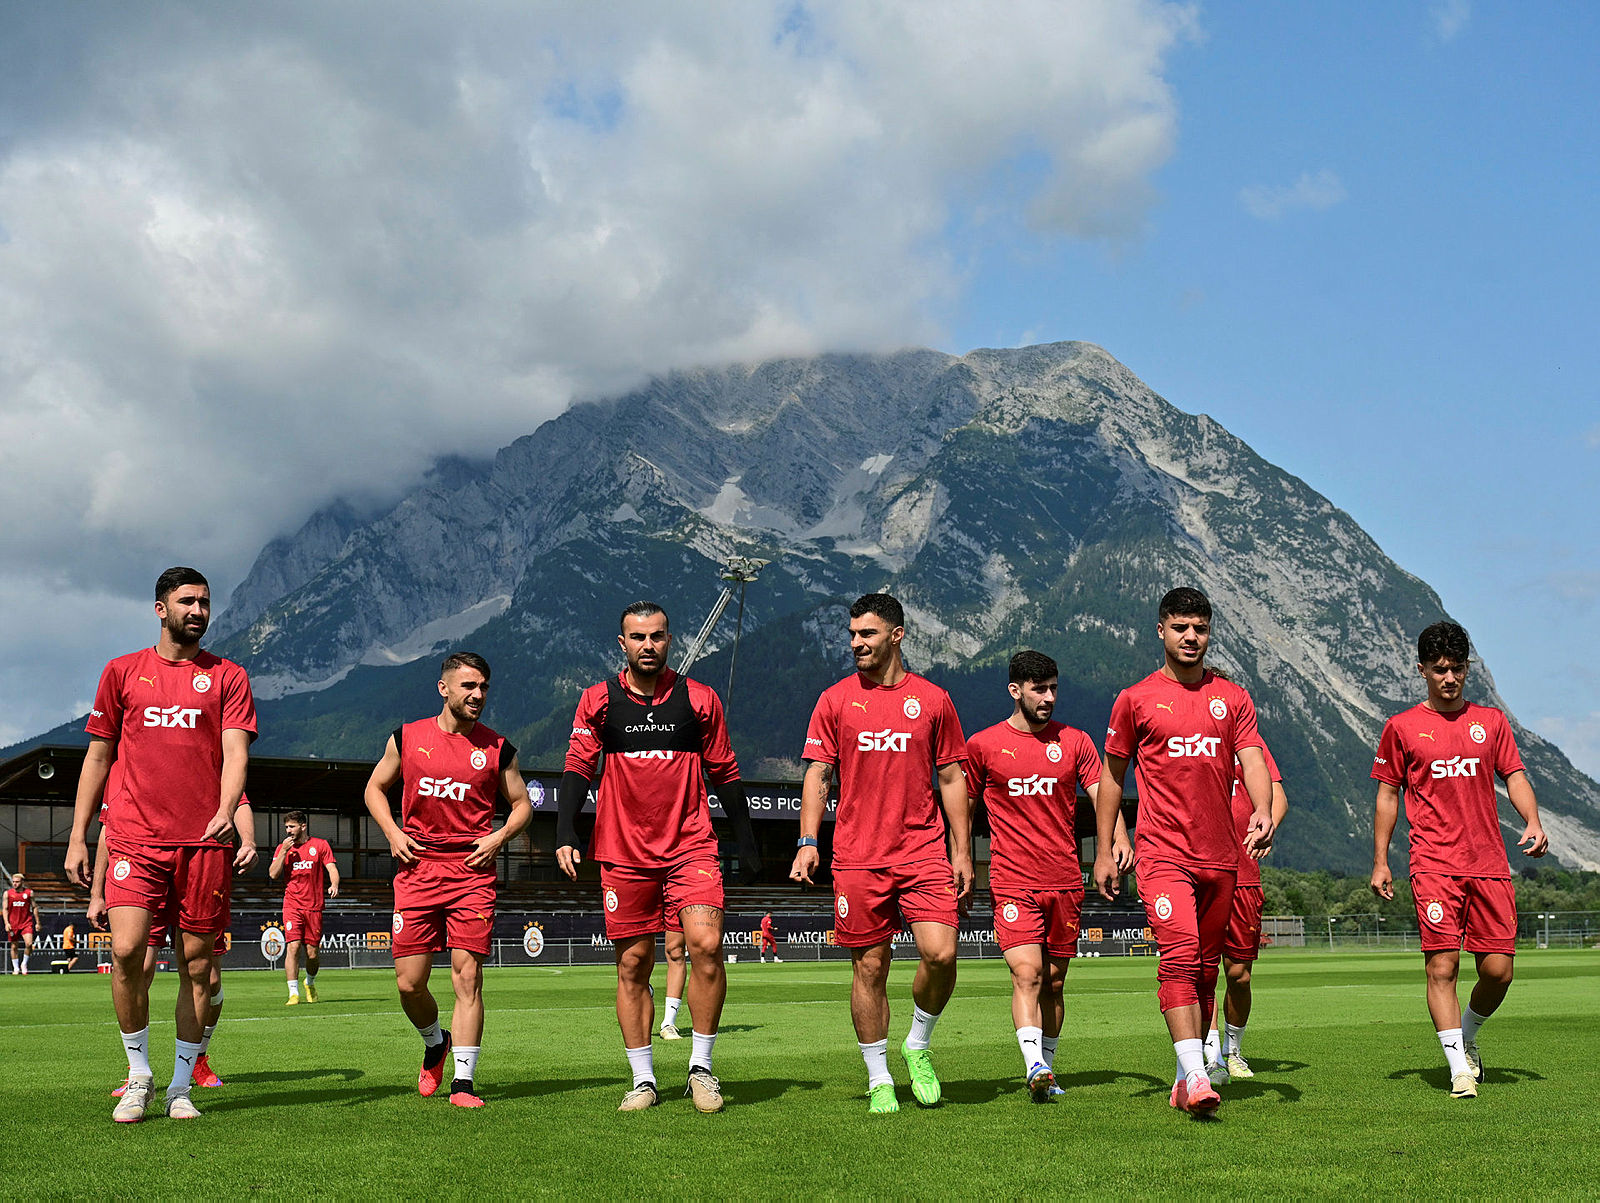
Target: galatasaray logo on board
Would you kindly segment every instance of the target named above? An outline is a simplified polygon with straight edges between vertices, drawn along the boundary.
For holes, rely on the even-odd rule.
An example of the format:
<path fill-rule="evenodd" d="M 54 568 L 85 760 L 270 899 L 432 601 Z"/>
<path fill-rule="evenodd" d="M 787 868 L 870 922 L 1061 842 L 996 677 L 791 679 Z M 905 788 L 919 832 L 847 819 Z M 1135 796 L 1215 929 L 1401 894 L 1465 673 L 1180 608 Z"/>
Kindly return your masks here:
<path fill-rule="evenodd" d="M 481 770 L 485 768 L 487 764 L 487 755 L 483 749 L 474 749 L 470 757 L 470 761 L 474 770 Z"/>
<path fill-rule="evenodd" d="M 1212 695 L 1208 701 L 1208 709 L 1213 718 L 1220 721 L 1226 719 L 1228 711 L 1226 700 L 1220 696 Z"/>
<path fill-rule="evenodd" d="M 1009 923 L 1016 922 L 1018 915 L 1018 909 L 1015 903 L 1009 902 L 1004 904 L 1001 912 L 1004 920 Z"/>
<path fill-rule="evenodd" d="M 618 905 L 618 897 L 614 889 L 606 889 L 604 896 L 604 903 L 605 907 L 608 912 L 616 912 Z"/>
<path fill-rule="evenodd" d="M 126 858 L 118 860 L 113 870 L 113 877 L 119 882 L 125 880 L 130 874 L 132 870 L 131 864 Z"/>
<path fill-rule="evenodd" d="M 1053 763 L 1058 763 L 1062 760 L 1063 753 L 1059 743 L 1050 743 L 1045 748 L 1045 754 L 1047 759 Z"/>
<path fill-rule="evenodd" d="M 1426 918 L 1430 923 L 1437 924 L 1441 923 L 1444 917 L 1444 909 L 1442 903 L 1437 900 L 1431 900 L 1426 903 L 1425 912 Z"/>
<path fill-rule="evenodd" d="M 269 924 L 261 928 L 260 947 L 263 957 L 271 962 L 283 957 L 286 947 L 286 940 L 284 932 L 278 926 Z"/>
<path fill-rule="evenodd" d="M 404 924 L 403 914 L 397 910 L 393 913 L 392 922 L 392 932 L 396 935 L 400 934 L 403 928 Z"/>
<path fill-rule="evenodd" d="M 914 719 L 918 718 L 921 712 L 921 705 L 920 700 L 916 695 L 905 697 L 902 707 L 905 717 L 909 719 Z"/>
<path fill-rule="evenodd" d="M 1173 911 L 1173 907 L 1170 897 L 1166 894 L 1160 894 L 1155 898 L 1153 909 L 1158 918 L 1165 920 L 1170 919 Z"/>
<path fill-rule="evenodd" d="M 545 945 L 545 938 L 540 924 L 536 922 L 531 922 L 525 926 L 523 941 L 523 947 L 526 954 L 531 958 L 538 958 L 543 952 Z"/>
<path fill-rule="evenodd" d="M 837 897 L 836 908 L 838 916 L 842 919 L 847 917 L 849 912 L 849 907 L 847 897 L 842 894 Z"/>
<path fill-rule="evenodd" d="M 210 690 L 212 683 L 211 676 L 205 672 L 196 672 L 192 678 L 192 685 L 195 692 L 203 694 Z"/>
<path fill-rule="evenodd" d="M 1469 736 L 1474 743 L 1481 744 L 1485 742 L 1486 738 L 1486 730 L 1482 723 L 1475 721 L 1469 725 L 1468 732 Z"/>

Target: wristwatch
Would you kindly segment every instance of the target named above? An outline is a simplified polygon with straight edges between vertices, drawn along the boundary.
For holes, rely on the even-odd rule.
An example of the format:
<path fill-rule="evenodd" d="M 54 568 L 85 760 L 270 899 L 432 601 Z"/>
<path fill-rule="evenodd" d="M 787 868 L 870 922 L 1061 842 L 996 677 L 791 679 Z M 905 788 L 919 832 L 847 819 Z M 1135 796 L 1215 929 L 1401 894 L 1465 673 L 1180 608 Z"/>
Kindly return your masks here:
<path fill-rule="evenodd" d="M 801 836 L 797 843 L 797 848 L 806 847 L 811 847 L 815 848 L 819 846 L 817 837 L 813 836 Z"/>

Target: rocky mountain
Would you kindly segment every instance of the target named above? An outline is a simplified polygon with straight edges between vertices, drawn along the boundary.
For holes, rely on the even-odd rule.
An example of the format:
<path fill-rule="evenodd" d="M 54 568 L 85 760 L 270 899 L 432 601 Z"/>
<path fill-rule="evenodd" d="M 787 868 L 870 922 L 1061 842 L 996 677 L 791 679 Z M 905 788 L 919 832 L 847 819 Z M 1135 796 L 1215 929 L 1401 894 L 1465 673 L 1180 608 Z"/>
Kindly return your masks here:
<path fill-rule="evenodd" d="M 773 561 L 749 592 L 729 712 L 736 748 L 750 776 L 792 772 L 816 692 L 849 669 L 843 605 L 864 590 L 887 588 L 908 607 L 908 661 L 950 689 L 970 731 L 1005 715 L 1004 662 L 1018 646 L 1038 646 L 1063 665 L 1060 717 L 1101 737 L 1114 693 L 1156 666 L 1155 603 L 1165 589 L 1184 582 L 1205 589 L 1218 611 L 1212 658 L 1252 691 L 1294 805 L 1279 851 L 1286 865 L 1360 870 L 1370 861 L 1371 752 L 1385 716 L 1418 701 L 1414 634 L 1444 613 L 1438 596 L 1387 558 L 1352 519 L 1298 479 L 1270 465 L 1210 418 L 1178 411 L 1098 346 L 1065 343 L 951 356 L 923 349 L 882 356 L 833 355 L 673 374 L 624 397 L 577 405 L 482 463 L 449 462 L 395 506 L 373 516 L 334 506 L 265 550 L 218 622 L 214 648 L 248 665 L 262 700 L 263 753 L 373 756 L 398 718 L 429 707 L 439 651 L 464 643 L 490 657 L 496 671 L 490 720 L 524 747 L 524 763 L 558 764 L 578 689 L 616 666 L 616 612 L 637 597 L 655 597 L 672 612 L 682 647 L 718 594 L 717 567 L 734 553 Z M 1517 727 L 1557 854 L 1572 866 L 1600 867 L 1600 790 L 1551 744 Z M 695 675 L 724 687 L 734 623 L 729 616 Z M 1486 667 L 1478 669 L 1471 696 L 1503 707 Z"/>

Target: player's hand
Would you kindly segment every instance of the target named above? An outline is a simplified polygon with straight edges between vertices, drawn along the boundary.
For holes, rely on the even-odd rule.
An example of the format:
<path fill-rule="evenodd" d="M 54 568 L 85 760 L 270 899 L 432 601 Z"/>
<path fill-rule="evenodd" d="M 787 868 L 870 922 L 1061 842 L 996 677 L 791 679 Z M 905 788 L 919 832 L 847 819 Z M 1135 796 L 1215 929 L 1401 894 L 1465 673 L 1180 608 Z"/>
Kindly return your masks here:
<path fill-rule="evenodd" d="M 326 895 L 330 899 L 338 896 L 339 888 L 337 884 L 330 882 L 327 888 Z"/>
<path fill-rule="evenodd" d="M 1112 852 L 1114 862 L 1119 873 L 1125 873 L 1133 867 L 1134 861 L 1134 851 L 1132 845 L 1126 837 L 1120 837 L 1114 840 Z"/>
<path fill-rule="evenodd" d="M 478 869 L 492 866 L 503 842 L 497 832 L 479 838 L 473 842 L 473 851 L 465 858 L 464 865 L 470 869 Z"/>
<path fill-rule="evenodd" d="M 1541 825 L 1536 820 L 1529 823 L 1518 843 L 1518 847 L 1523 849 L 1524 854 L 1531 857 L 1543 857 L 1548 851 L 1548 838 Z"/>
<path fill-rule="evenodd" d="M 807 845 L 798 849 L 788 876 L 793 880 L 806 885 L 814 885 L 813 875 L 821 862 L 818 848 Z"/>
<path fill-rule="evenodd" d="M 400 829 L 396 828 L 395 833 L 388 840 L 392 856 L 406 866 L 417 862 L 423 850 L 421 845 Z"/>
<path fill-rule="evenodd" d="M 1395 896 L 1391 870 L 1386 863 L 1374 867 L 1370 882 L 1370 888 L 1375 895 L 1386 900 L 1393 900 Z"/>
<path fill-rule="evenodd" d="M 106 930 L 108 910 L 103 896 L 92 895 L 85 913 L 87 921 L 97 930 Z"/>
<path fill-rule="evenodd" d="M 254 842 L 246 843 L 241 842 L 236 852 L 233 862 L 236 874 L 242 875 L 255 864 L 258 858 L 258 848 Z"/>
<path fill-rule="evenodd" d="M 294 837 L 286 835 L 279 845 L 277 850 L 279 855 L 286 855 L 294 847 Z"/>
<path fill-rule="evenodd" d="M 1273 824 L 1269 816 L 1253 815 L 1243 841 L 1246 852 L 1254 859 L 1259 860 L 1265 857 L 1271 849 L 1275 833 Z"/>
<path fill-rule="evenodd" d="M 1094 878 L 1097 890 L 1104 899 L 1113 900 L 1120 891 L 1120 875 L 1114 856 L 1107 851 L 1097 852 L 1094 867 Z"/>
<path fill-rule="evenodd" d="M 234 824 L 231 816 L 227 814 L 225 810 L 219 809 L 207 825 L 201 837 L 206 840 L 213 840 L 220 843 L 229 843 L 234 832 Z"/>
<path fill-rule="evenodd" d="M 556 849 L 556 857 L 558 865 L 565 874 L 572 880 L 577 880 L 577 867 L 581 861 L 581 855 L 575 846 L 566 845 Z"/>
<path fill-rule="evenodd" d="M 961 913 L 965 913 L 966 906 L 970 900 L 974 889 L 975 873 L 972 858 L 970 854 L 952 860 L 952 869 L 958 909 Z"/>
<path fill-rule="evenodd" d="M 68 880 L 86 888 L 92 886 L 93 876 L 92 864 L 86 842 L 73 838 L 70 842 L 64 865 L 64 873 Z"/>

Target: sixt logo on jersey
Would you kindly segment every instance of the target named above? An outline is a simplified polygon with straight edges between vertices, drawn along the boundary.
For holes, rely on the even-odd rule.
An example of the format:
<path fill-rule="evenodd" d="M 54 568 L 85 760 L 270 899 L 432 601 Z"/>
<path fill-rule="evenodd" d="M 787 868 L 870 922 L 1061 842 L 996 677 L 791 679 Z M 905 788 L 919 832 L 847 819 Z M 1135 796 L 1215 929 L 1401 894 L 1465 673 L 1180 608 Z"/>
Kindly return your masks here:
<path fill-rule="evenodd" d="M 314 860 L 299 860 L 292 863 L 292 871 L 305 871 L 317 867 L 318 862 Z"/>
<path fill-rule="evenodd" d="M 1220 737 L 1195 734 L 1187 737 L 1173 736 L 1167 742 L 1168 758 L 1197 757 L 1211 757 L 1217 754 L 1221 741 Z"/>
<path fill-rule="evenodd" d="M 1437 760 L 1430 763 L 1431 778 L 1437 779 L 1457 777 L 1477 777 L 1480 758 L 1474 757 L 1462 757 L 1458 755 L 1445 760 Z"/>
<path fill-rule="evenodd" d="M 195 729 L 197 719 L 201 712 L 200 708 L 189 708 L 176 705 L 169 707 L 146 707 L 143 712 L 145 728 L 172 728 Z"/>
<path fill-rule="evenodd" d="M 1037 775 L 1031 775 L 1025 778 L 1015 778 L 1008 780 L 1008 795 L 1012 797 L 1035 796 L 1053 796 L 1056 778 Z"/>
<path fill-rule="evenodd" d="M 625 751 L 620 754 L 625 758 L 635 760 L 648 760 L 673 761 L 675 752 L 671 750 L 639 750 L 637 751 Z"/>
<path fill-rule="evenodd" d="M 859 732 L 857 738 L 857 747 L 859 751 L 867 752 L 874 751 L 907 752 L 910 733 L 885 729 L 877 732 L 867 731 Z"/>
<path fill-rule="evenodd" d="M 421 777 L 418 783 L 418 795 L 422 797 L 436 797 L 458 801 L 463 801 L 470 784 L 466 782 L 457 782 L 448 777 L 439 778 Z"/>

